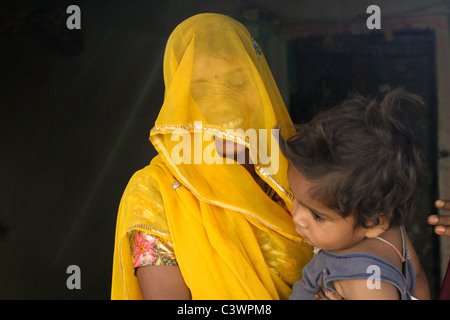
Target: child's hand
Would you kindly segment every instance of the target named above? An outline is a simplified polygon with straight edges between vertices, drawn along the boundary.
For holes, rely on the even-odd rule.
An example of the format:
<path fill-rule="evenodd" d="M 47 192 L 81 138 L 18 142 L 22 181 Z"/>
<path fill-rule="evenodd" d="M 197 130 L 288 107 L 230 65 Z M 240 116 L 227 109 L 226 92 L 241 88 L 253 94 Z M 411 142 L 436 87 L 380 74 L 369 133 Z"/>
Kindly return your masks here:
<path fill-rule="evenodd" d="M 437 226 L 434 229 L 434 230 L 436 234 L 441 235 L 450 236 L 450 216 L 446 215 L 430 215 L 428 218 L 428 224 Z M 437 200 L 435 203 L 436 208 L 450 211 L 450 200 Z"/>
<path fill-rule="evenodd" d="M 313 300 L 344 300 L 341 296 L 329 290 L 325 291 L 325 293 L 321 290 L 320 290 L 314 295 Z"/>

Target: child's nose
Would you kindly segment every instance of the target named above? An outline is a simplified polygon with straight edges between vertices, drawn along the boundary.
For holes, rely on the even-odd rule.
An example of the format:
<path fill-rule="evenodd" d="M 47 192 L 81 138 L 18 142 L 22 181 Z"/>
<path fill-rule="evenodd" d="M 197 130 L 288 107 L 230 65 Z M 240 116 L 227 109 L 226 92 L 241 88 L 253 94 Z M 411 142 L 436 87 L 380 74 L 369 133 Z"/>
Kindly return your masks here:
<path fill-rule="evenodd" d="M 302 219 L 297 220 L 299 221 L 294 221 L 296 224 L 304 229 L 307 229 L 308 227 L 308 225 L 306 221 Z"/>
<path fill-rule="evenodd" d="M 295 204 L 294 204 L 292 209 L 293 219 L 294 223 L 303 228 L 308 228 L 308 225 L 306 217 L 307 217 L 306 212 L 307 214 L 306 209 L 302 208 L 302 207 Z"/>

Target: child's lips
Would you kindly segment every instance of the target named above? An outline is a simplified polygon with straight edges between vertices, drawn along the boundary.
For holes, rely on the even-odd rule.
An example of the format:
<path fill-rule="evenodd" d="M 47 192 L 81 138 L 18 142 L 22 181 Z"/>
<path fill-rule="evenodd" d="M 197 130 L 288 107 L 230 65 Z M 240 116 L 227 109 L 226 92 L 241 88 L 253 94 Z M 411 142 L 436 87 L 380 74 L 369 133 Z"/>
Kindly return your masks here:
<path fill-rule="evenodd" d="M 308 244 L 312 245 L 311 241 L 306 237 L 301 235 L 301 236 Z"/>
<path fill-rule="evenodd" d="M 302 239 L 308 243 L 309 245 L 314 246 L 315 246 L 313 242 L 310 241 L 308 237 L 303 234 L 305 233 L 299 232 L 301 231 L 297 228 L 296 230 L 299 235 L 300 235 Z"/>
<path fill-rule="evenodd" d="M 304 231 L 303 233 L 299 227 L 297 227 L 296 230 L 299 235 L 307 242 L 310 243 L 309 239 L 304 235 Z"/>

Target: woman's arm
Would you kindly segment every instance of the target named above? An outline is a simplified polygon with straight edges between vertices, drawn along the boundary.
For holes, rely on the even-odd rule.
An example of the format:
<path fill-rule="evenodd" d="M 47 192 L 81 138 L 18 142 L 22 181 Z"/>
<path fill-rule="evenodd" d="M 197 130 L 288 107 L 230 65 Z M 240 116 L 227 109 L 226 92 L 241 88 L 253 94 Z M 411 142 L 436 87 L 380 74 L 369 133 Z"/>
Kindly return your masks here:
<path fill-rule="evenodd" d="M 178 266 L 169 266 L 163 265 L 161 266 L 146 266 L 137 268 L 136 274 L 141 291 L 143 299 L 148 300 L 190 300 L 191 298 L 190 292 L 184 281 Z"/>

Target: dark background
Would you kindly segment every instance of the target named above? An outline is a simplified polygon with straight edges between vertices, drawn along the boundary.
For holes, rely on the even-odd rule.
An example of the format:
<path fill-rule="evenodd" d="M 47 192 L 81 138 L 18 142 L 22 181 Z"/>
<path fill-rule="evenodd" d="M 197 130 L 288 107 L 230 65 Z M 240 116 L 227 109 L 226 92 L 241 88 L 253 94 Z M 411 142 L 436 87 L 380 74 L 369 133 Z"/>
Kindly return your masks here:
<path fill-rule="evenodd" d="M 351 89 L 372 95 L 387 88 L 402 86 L 424 97 L 429 107 L 425 110 L 410 110 L 411 121 L 427 153 L 427 171 L 415 217 L 407 228 L 426 270 L 435 297 L 439 287 L 439 242 L 424 219 L 433 211 L 432 203 L 437 198 L 437 129 L 436 36 L 432 30 L 421 30 L 342 32 L 338 35 L 308 33 L 298 36 L 298 27 L 312 22 L 330 21 L 332 25 L 353 23 L 365 28 L 367 1 L 302 1 L 286 0 L 206 2 L 202 1 L 104 0 L 81 1 L 31 0 L 4 0 L 0 5 L 0 293 L 1 299 L 109 299 L 116 214 L 122 193 L 132 174 L 149 163 L 155 152 L 147 138 L 163 100 L 162 59 L 166 40 L 175 26 L 196 13 L 213 12 L 227 14 L 244 23 L 262 46 L 294 121 L 308 121 L 312 115 L 342 100 Z M 389 1 L 381 1 L 382 14 L 419 10 L 433 1 L 398 1 L 392 6 Z M 72 3 L 81 7 L 81 30 L 68 30 L 66 9 Z M 78 265 L 81 270 L 81 290 L 69 290 L 66 285 L 68 265 Z"/>

